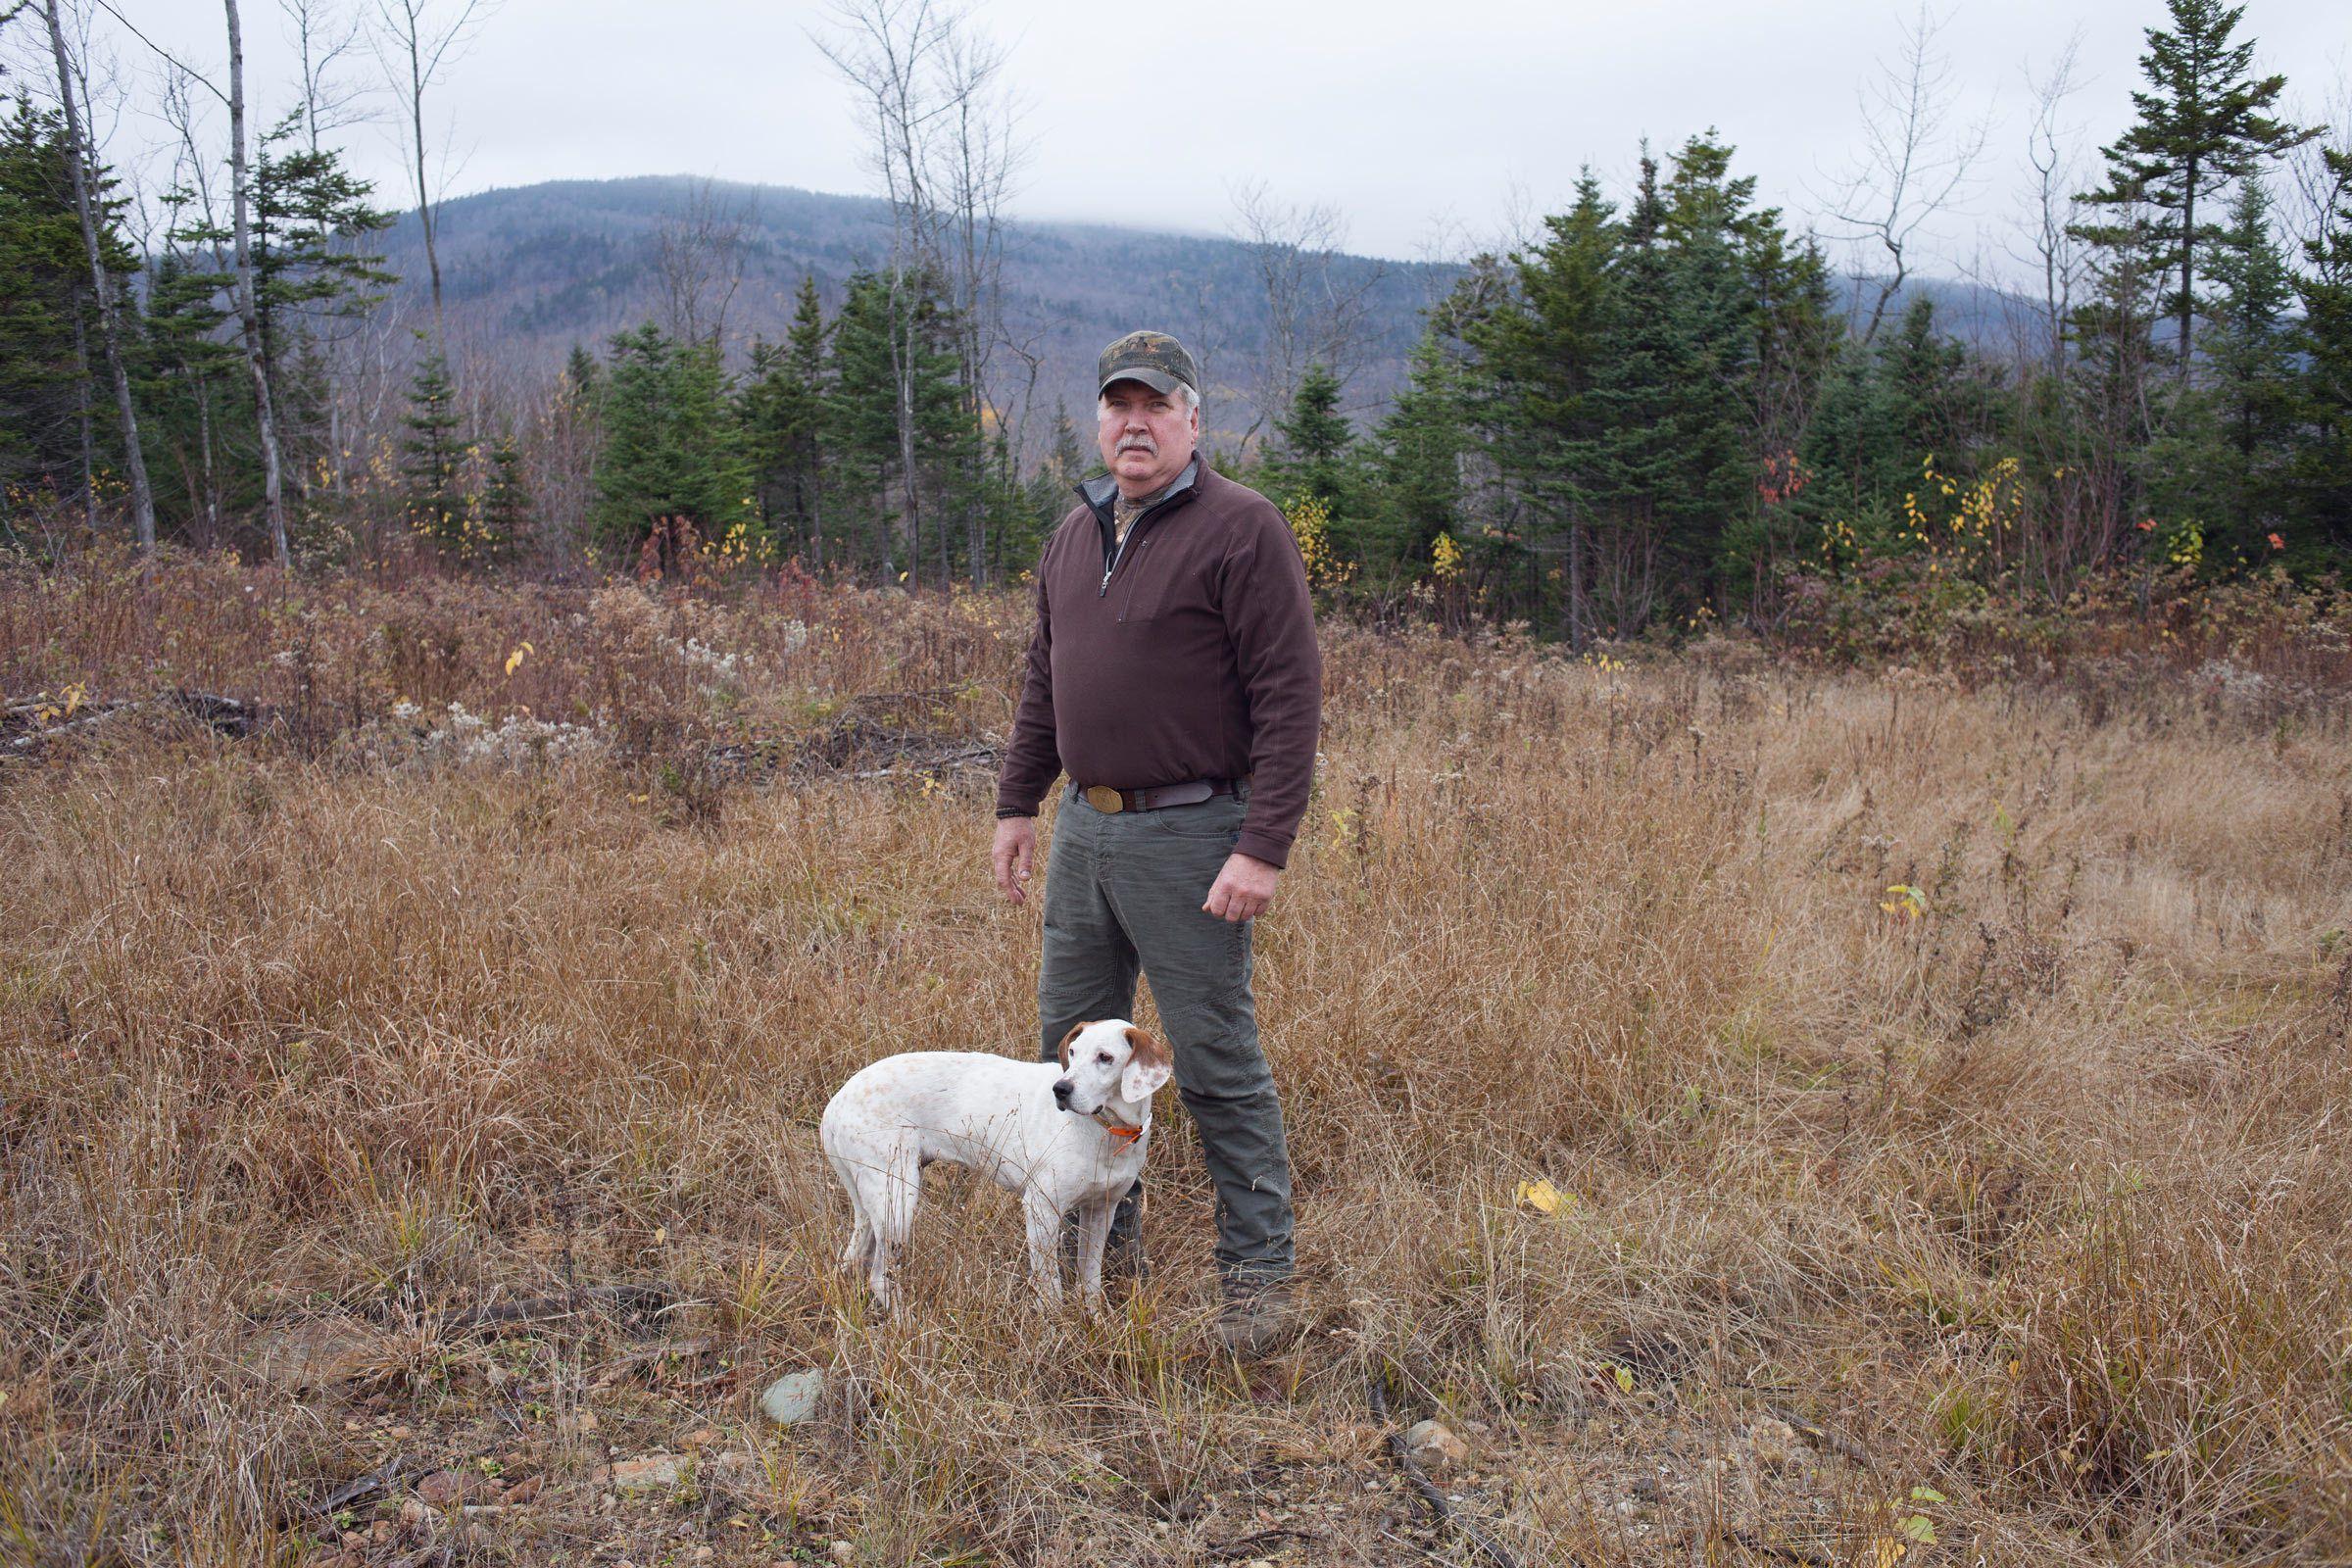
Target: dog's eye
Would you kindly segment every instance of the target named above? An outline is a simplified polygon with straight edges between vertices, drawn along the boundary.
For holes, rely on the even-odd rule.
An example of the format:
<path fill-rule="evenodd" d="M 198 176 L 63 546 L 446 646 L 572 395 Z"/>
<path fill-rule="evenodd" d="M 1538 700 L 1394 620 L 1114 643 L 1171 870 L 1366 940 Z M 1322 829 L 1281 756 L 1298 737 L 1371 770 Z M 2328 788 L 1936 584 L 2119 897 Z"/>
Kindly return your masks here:
<path fill-rule="evenodd" d="M 1110 1063 L 1113 1059 L 1111 1054 L 1104 1052 L 1098 1054 L 1098 1061 L 1103 1063 Z"/>

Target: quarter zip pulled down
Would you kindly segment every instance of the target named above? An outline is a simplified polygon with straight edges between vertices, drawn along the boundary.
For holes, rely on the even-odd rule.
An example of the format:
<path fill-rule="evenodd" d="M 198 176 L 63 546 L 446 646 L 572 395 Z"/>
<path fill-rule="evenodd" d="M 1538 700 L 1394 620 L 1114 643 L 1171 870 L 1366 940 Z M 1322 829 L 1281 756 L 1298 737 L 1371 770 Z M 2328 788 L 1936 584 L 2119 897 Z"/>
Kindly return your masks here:
<path fill-rule="evenodd" d="M 1105 514 L 1104 510 L 1115 493 L 1115 484 L 1099 499 L 1089 483 L 1083 482 L 1075 486 L 1082 499 L 1095 514 L 1103 534 L 1105 565 L 1098 590 L 1098 598 L 1106 597 L 1108 585 L 1127 552 L 1127 545 L 1135 539 L 1145 523 L 1163 510 L 1193 496 L 1199 472 L 1199 462 L 1196 457 L 1162 497 L 1141 512 L 1130 525 L 1124 538 L 1117 537 L 1114 523 Z M 1102 484 L 1104 480 L 1100 478 L 1091 483 Z"/>

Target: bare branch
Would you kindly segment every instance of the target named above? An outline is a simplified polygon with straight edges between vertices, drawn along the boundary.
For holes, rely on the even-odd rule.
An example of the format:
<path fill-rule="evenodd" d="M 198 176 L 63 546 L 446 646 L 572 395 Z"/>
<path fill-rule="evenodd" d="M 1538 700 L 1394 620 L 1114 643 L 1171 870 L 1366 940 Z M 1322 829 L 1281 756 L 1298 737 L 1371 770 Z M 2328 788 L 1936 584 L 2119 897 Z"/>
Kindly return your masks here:
<path fill-rule="evenodd" d="M 1924 1 L 1904 26 L 1895 59 L 1880 63 L 1879 75 L 1860 95 L 1864 150 L 1824 206 L 1831 237 L 1855 244 L 1854 276 L 1858 286 L 1866 278 L 1864 258 L 1876 252 L 1886 271 L 1875 274 L 1876 290 L 1862 341 L 1874 340 L 1889 305 L 1909 273 L 1913 244 L 1974 178 L 1974 169 L 1989 138 L 1990 121 L 1956 127 L 1951 122 L 1958 87 L 1951 59 L 1935 43 L 1947 19 L 1934 15 Z"/>

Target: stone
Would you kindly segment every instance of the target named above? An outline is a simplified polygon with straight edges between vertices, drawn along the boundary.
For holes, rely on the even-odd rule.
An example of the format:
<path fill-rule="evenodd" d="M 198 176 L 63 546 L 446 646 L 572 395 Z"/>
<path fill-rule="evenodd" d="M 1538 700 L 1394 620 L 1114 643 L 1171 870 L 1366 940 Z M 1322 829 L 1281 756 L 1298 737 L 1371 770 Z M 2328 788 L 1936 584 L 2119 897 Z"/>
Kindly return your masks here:
<path fill-rule="evenodd" d="M 853 1544 L 846 1540 L 834 1540 L 827 1552 L 834 1562 L 847 1563 L 853 1560 L 856 1554 L 856 1549 Z"/>
<path fill-rule="evenodd" d="M 241 1356 L 246 1366 L 267 1385 L 280 1393 L 290 1395 L 332 1388 L 386 1358 L 387 1338 L 379 1330 L 355 1320 L 319 1318 L 301 1321 L 266 1330 L 248 1342 Z"/>
<path fill-rule="evenodd" d="M 545 1476 L 536 1474 L 517 1479 L 507 1486 L 504 1494 L 504 1500 L 514 1505 L 526 1506 L 536 1501 L 544 1489 Z"/>
<path fill-rule="evenodd" d="M 443 1509 L 457 1505 L 486 1500 L 495 1489 L 486 1477 L 445 1469 L 434 1471 L 420 1478 L 414 1489 L 416 1498 L 430 1508 Z"/>
<path fill-rule="evenodd" d="M 1468 1445 L 1447 1427 L 1435 1420 L 1423 1420 L 1406 1432 L 1407 1451 L 1426 1468 L 1440 1470 L 1466 1464 L 1470 1456 Z"/>
<path fill-rule="evenodd" d="M 791 1426 L 808 1421 L 815 1415 L 824 1388 L 824 1373 L 820 1370 L 810 1369 L 784 1374 L 766 1387 L 760 1398 L 760 1410 L 770 1421 L 779 1426 Z"/>
<path fill-rule="evenodd" d="M 676 1455 L 662 1452 L 613 1463 L 609 1484 L 616 1491 L 646 1491 L 673 1488 L 679 1484 L 684 1461 Z"/>

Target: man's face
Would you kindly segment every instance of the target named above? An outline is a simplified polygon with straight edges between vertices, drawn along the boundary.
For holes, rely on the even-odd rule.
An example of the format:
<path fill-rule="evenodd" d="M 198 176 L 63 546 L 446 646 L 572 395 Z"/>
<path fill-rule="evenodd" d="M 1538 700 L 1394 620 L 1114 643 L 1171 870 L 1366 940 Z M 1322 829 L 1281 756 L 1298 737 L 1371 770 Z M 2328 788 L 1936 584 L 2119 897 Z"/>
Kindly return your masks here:
<path fill-rule="evenodd" d="M 1118 380 L 1103 390 L 1099 407 L 1098 446 L 1124 495 L 1136 498 L 1152 494 L 1176 479 L 1193 457 L 1200 433 L 1198 409 L 1188 409 L 1177 393 L 1160 393 L 1137 380 Z"/>

